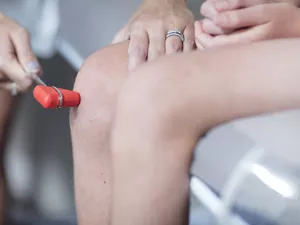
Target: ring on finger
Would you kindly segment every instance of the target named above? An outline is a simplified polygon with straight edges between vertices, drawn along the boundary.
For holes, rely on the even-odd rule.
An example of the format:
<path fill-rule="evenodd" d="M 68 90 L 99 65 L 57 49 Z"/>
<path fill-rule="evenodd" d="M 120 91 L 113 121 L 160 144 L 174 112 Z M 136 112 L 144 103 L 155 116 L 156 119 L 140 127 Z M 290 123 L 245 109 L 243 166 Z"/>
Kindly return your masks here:
<path fill-rule="evenodd" d="M 18 95 L 18 93 L 17 84 L 14 82 L 12 82 L 11 85 L 11 95 L 14 96 Z"/>
<path fill-rule="evenodd" d="M 167 32 L 166 39 L 173 36 L 180 38 L 180 39 L 183 43 L 185 40 L 184 34 L 179 30 L 177 29 L 175 30 L 170 30 Z"/>

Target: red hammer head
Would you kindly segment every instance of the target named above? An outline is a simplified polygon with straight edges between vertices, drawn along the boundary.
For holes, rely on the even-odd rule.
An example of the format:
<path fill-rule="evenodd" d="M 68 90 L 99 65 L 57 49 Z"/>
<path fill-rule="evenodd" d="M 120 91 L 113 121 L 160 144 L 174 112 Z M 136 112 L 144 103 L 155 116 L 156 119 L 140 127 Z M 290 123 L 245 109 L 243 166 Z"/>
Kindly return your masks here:
<path fill-rule="evenodd" d="M 34 89 L 33 93 L 34 97 L 43 107 L 47 109 L 52 108 L 73 107 L 77 107 L 80 103 L 81 97 L 80 99 L 80 94 L 77 92 L 72 91 L 64 89 L 53 87 L 38 85 Z"/>

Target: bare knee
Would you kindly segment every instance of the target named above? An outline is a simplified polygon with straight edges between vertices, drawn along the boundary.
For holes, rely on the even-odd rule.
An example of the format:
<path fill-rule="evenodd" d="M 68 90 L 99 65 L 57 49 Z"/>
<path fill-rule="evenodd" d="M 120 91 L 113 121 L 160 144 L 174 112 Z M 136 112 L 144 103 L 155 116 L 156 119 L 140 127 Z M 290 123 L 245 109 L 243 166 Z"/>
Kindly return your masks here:
<path fill-rule="evenodd" d="M 82 171 L 90 170 L 84 166 L 87 165 L 96 167 L 101 159 L 99 155 L 104 154 L 101 158 L 108 157 L 107 146 L 107 142 L 116 103 L 117 95 L 127 74 L 127 43 L 122 43 L 105 48 L 95 53 L 86 60 L 79 72 L 73 89 L 77 91 L 81 94 L 81 103 L 79 107 L 71 110 L 70 117 L 70 123 L 74 158 L 76 176 L 82 177 L 87 175 L 85 174 L 82 175 Z"/>
<path fill-rule="evenodd" d="M 119 96 L 114 126 L 112 143 L 114 156 L 118 158 L 121 148 L 121 155 L 125 152 L 131 151 L 136 156 L 140 155 L 142 158 L 146 154 L 161 154 L 162 149 L 153 147 L 153 144 L 164 143 L 176 143 L 176 145 L 182 144 L 184 150 L 188 144 L 192 150 L 197 139 L 199 131 L 195 123 L 192 118 L 194 116 L 192 111 L 188 109 L 189 99 L 189 93 L 185 89 L 186 85 L 184 80 L 186 76 L 186 71 L 180 71 L 176 68 L 171 67 L 169 63 L 175 61 L 163 60 L 159 62 L 150 62 L 142 66 L 134 73 L 130 75 Z M 182 157 L 184 155 L 188 157 L 191 152 L 183 152 L 178 154 Z M 162 151 L 173 149 L 170 146 Z M 136 146 L 144 146 L 142 150 Z M 150 152 L 146 153 L 148 149 Z"/>
<path fill-rule="evenodd" d="M 177 189 L 176 193 L 181 193 L 175 197 L 170 195 L 168 199 L 173 202 L 181 202 L 183 206 L 178 208 L 178 214 L 181 220 L 185 219 L 183 213 L 188 194 L 188 187 L 187 183 L 192 154 L 197 138 L 191 128 L 192 124 L 186 119 L 185 98 L 182 87 L 181 73 L 176 73 L 164 58 L 157 62 L 150 62 L 140 67 L 135 73 L 131 74 L 123 87 L 118 100 L 112 133 L 111 142 L 113 167 L 114 189 L 113 202 L 130 201 L 123 193 L 132 193 L 132 186 L 138 191 L 137 197 L 131 197 L 130 200 L 136 206 L 150 208 L 151 203 L 156 202 L 162 196 L 167 196 L 169 192 L 170 188 L 174 188 L 174 183 Z M 113 213 L 113 224 L 116 224 L 126 217 L 119 214 L 117 208 Z M 139 196 L 143 196 L 143 205 L 140 204 L 141 200 Z M 151 185 L 151 195 L 147 194 Z"/>
<path fill-rule="evenodd" d="M 87 59 L 77 75 L 76 81 L 73 89 L 81 94 L 82 101 L 79 107 L 71 111 L 71 127 L 79 125 L 83 130 L 86 125 L 92 125 L 95 120 L 101 119 L 105 119 L 105 117 L 110 117 L 110 115 L 105 115 L 104 112 L 99 115 L 99 111 L 104 108 L 101 104 L 112 104 L 112 97 L 115 97 L 116 89 L 120 89 L 120 86 L 127 73 L 126 71 L 127 65 L 127 44 L 123 43 L 118 45 L 110 46 L 96 52 Z"/>
<path fill-rule="evenodd" d="M 73 142 L 73 146 L 77 149 L 77 145 L 81 145 L 81 143 L 86 141 L 82 139 L 88 138 L 92 141 L 90 145 L 93 145 L 97 135 L 102 132 L 107 132 L 106 130 L 109 123 L 111 123 L 112 116 L 117 94 L 127 74 L 127 43 L 123 43 L 104 48 L 95 53 L 86 60 L 79 72 L 73 89 L 77 91 L 81 94 L 81 103 L 79 107 L 71 110 L 70 121 Z M 103 127 L 105 130 L 101 130 Z"/>

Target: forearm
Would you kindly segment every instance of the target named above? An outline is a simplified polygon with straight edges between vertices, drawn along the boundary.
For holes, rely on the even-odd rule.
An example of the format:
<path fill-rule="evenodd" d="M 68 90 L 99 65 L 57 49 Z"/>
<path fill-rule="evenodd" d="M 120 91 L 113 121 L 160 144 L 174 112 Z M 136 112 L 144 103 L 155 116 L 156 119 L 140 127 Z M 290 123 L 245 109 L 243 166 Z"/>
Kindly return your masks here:
<path fill-rule="evenodd" d="M 12 100 L 11 96 L 6 92 L 8 91 L 1 91 L 0 89 L 0 150 L 1 154 L 3 150 L 2 148 L 3 148 L 5 129 L 9 119 L 12 105 Z"/>
<path fill-rule="evenodd" d="M 4 153 L 5 137 L 6 137 L 5 133 L 10 115 L 10 113 L 12 106 L 12 99 L 8 92 L 0 90 L 0 225 L 4 225 L 5 212 L 6 208 L 5 207 L 5 202 L 7 194 L 6 191 L 5 175 L 4 170 Z"/>

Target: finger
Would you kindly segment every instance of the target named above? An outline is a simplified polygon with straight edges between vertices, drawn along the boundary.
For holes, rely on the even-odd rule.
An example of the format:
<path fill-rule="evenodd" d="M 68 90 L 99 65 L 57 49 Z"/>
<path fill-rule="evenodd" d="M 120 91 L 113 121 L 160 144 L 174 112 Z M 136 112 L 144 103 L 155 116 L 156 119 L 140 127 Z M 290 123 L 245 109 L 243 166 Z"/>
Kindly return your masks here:
<path fill-rule="evenodd" d="M 136 31 L 133 31 L 130 35 L 130 41 L 128 50 L 129 58 L 129 70 L 133 70 L 134 69 L 140 64 L 146 61 L 147 59 L 149 43 L 148 35 L 146 31 L 144 30 L 140 30 Z"/>
<path fill-rule="evenodd" d="M 152 60 L 156 58 L 165 54 L 165 39 L 166 33 L 165 35 L 165 31 L 163 28 L 161 29 L 154 30 L 149 32 L 149 43 L 148 56 L 148 60 Z"/>
<path fill-rule="evenodd" d="M 204 19 L 203 22 L 203 28 L 204 32 L 209 34 L 212 35 L 218 35 L 223 34 L 230 33 L 234 30 L 232 29 L 221 28 L 214 24 L 212 20 L 208 19 Z"/>
<path fill-rule="evenodd" d="M 211 19 L 217 14 L 217 12 L 214 6 L 212 1 L 208 0 L 206 1 L 201 5 L 200 12 L 203 17 Z"/>
<path fill-rule="evenodd" d="M 39 74 L 41 71 L 41 67 L 35 55 L 31 46 L 30 37 L 30 35 L 28 31 L 17 24 L 14 24 L 12 29 L 9 32 L 11 40 L 14 46 L 17 56 L 18 60 L 22 66 L 25 71 L 29 73 Z"/>
<path fill-rule="evenodd" d="M 128 29 L 124 27 L 124 28 L 121 29 L 114 37 L 112 41 L 112 44 L 115 44 L 129 39 L 129 34 Z"/>
<path fill-rule="evenodd" d="M 212 42 L 213 38 L 212 36 L 204 32 L 203 29 L 202 21 L 196 21 L 195 24 L 195 42 L 198 49 L 208 48 L 212 46 Z"/>
<path fill-rule="evenodd" d="M 9 81 L 5 82 L 0 82 L 0 90 L 3 89 L 1 90 L 5 90 L 11 93 L 11 95 L 14 95 L 12 96 L 16 95 L 21 92 L 21 89 L 19 85 L 13 82 Z"/>
<path fill-rule="evenodd" d="M 197 48 L 200 49 L 211 48 L 213 45 L 213 37 L 208 34 L 204 33 L 202 33 L 197 36 L 195 40 Z"/>
<path fill-rule="evenodd" d="M 259 6 L 255 6 L 247 8 L 231 11 L 224 12 L 216 15 L 213 20 L 213 23 L 222 28 L 235 29 L 243 28 L 247 27 L 260 25 L 269 22 L 270 18 L 270 12 L 267 5 L 257 5 Z"/>
<path fill-rule="evenodd" d="M 215 9 L 214 10 L 218 12 L 222 12 L 230 10 L 241 9 L 239 8 L 244 8 L 261 4 L 269 3 L 271 1 L 265 0 L 211 0 L 211 2 L 210 6 Z"/>
<path fill-rule="evenodd" d="M 166 55 L 169 55 L 177 52 L 181 52 L 183 49 L 183 42 L 180 38 L 180 37 L 175 36 L 171 36 L 166 39 Z"/>
<path fill-rule="evenodd" d="M 213 38 L 211 42 L 211 47 L 215 47 L 227 45 L 242 44 L 247 44 L 263 40 L 265 36 L 264 31 L 265 28 L 263 26 L 265 25 L 262 25 L 245 30 L 241 30 L 228 35 L 220 35 Z"/>
<path fill-rule="evenodd" d="M 185 39 L 183 45 L 183 51 L 186 52 L 192 51 L 195 47 L 195 31 L 194 24 L 188 24 L 184 31 L 184 35 Z"/>
<path fill-rule="evenodd" d="M 19 91 L 23 92 L 27 91 L 32 84 L 32 80 L 27 76 L 25 71 L 23 69 L 19 63 L 16 59 L 11 59 L 11 60 L 1 67 L 1 73 L 7 76 L 8 79 L 14 82 L 16 82 L 19 88 Z"/>

